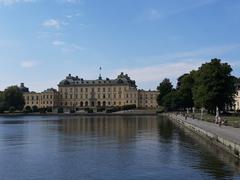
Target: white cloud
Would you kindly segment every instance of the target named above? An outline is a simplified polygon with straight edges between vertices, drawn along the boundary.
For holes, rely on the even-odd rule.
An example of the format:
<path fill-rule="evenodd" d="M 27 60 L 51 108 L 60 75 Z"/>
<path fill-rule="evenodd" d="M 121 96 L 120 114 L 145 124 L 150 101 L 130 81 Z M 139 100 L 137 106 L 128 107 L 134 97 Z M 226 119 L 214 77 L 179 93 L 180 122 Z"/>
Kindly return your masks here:
<path fill-rule="evenodd" d="M 45 21 L 41 24 L 46 27 L 51 28 L 59 29 L 61 25 L 61 24 L 58 20 L 54 19 L 49 19 Z"/>
<path fill-rule="evenodd" d="M 68 3 L 74 4 L 78 3 L 82 3 L 82 0 L 63 0 L 63 2 Z"/>
<path fill-rule="evenodd" d="M 52 45 L 56 47 L 60 47 L 61 51 L 65 53 L 69 53 L 78 51 L 82 51 L 86 49 L 86 48 L 83 47 L 73 43 L 69 43 L 62 41 L 56 40 L 52 42 Z"/>
<path fill-rule="evenodd" d="M 86 49 L 86 48 L 83 47 L 76 44 L 66 44 L 66 46 L 62 48 L 62 52 L 67 53 L 75 52 L 78 51 L 82 51 Z"/>
<path fill-rule="evenodd" d="M 57 46 L 61 46 L 65 45 L 65 42 L 64 41 L 60 41 L 56 40 L 52 42 L 52 45 Z"/>
<path fill-rule="evenodd" d="M 113 74 L 117 73 L 122 72 L 129 74 L 132 79 L 135 79 L 141 88 L 147 87 L 156 88 L 159 82 L 160 82 L 165 78 L 169 78 L 175 84 L 178 77 L 185 73 L 189 73 L 192 70 L 196 69 L 201 66 L 201 64 L 211 60 L 213 58 L 220 58 L 224 55 L 232 51 L 238 51 L 240 48 L 240 44 L 230 44 L 230 45 L 210 47 L 197 50 L 187 51 L 181 52 L 177 52 L 169 54 L 142 58 L 137 60 L 141 62 L 156 62 L 155 65 L 140 67 L 135 68 L 131 68 L 117 69 Z M 227 61 L 228 63 L 232 65 L 233 69 L 239 66 L 238 61 Z M 158 62 L 168 62 L 166 63 L 156 63 Z M 137 59 L 131 59 L 135 62 Z M 225 63 L 227 60 L 222 59 Z M 153 86 L 155 83 L 155 87 Z"/>
<path fill-rule="evenodd" d="M 192 70 L 198 68 L 201 63 L 201 61 L 191 60 L 187 61 L 177 62 L 162 64 L 161 64 L 139 68 L 125 69 L 117 70 L 119 71 L 127 73 L 134 79 L 138 82 L 159 81 L 165 78 L 169 78 L 173 79 L 178 77 L 183 74 L 191 71 Z"/>
<path fill-rule="evenodd" d="M 145 11 L 141 17 L 136 20 L 140 21 L 151 21 L 166 18 L 168 17 L 177 15 L 194 9 L 203 7 L 209 5 L 210 5 L 219 1 L 220 0 L 200 0 L 202 1 L 197 0 L 193 0 L 189 2 L 181 7 L 177 8 L 171 7 L 163 7 L 162 9 L 160 8 L 152 8 Z"/>
<path fill-rule="evenodd" d="M 32 60 L 28 60 L 30 61 L 22 61 L 20 65 L 21 65 L 22 68 L 31 68 L 36 66 L 37 64 L 37 62 Z"/>
<path fill-rule="evenodd" d="M 34 0 L 0 0 L 0 5 L 4 5 L 7 6 L 12 5 L 18 3 L 28 3 L 36 1 Z"/>
<path fill-rule="evenodd" d="M 160 12 L 156 9 L 151 9 L 147 12 L 146 17 L 146 19 L 149 20 L 153 20 L 160 19 L 162 16 Z"/>

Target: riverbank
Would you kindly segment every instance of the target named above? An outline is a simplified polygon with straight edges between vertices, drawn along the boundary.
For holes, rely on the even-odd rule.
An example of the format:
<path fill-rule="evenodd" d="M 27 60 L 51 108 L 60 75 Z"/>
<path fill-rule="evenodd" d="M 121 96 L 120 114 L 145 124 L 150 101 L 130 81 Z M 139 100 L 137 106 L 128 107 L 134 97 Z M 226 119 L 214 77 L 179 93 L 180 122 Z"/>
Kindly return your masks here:
<path fill-rule="evenodd" d="M 10 116 L 8 117 L 15 116 L 132 116 L 140 115 L 142 116 L 157 115 L 156 111 L 152 110 L 130 110 L 126 111 L 122 111 L 111 113 L 100 112 L 94 113 L 89 113 L 85 112 L 77 113 L 78 112 L 74 113 L 8 113 L 0 114 L 0 118 L 2 115 L 3 117 Z"/>
<path fill-rule="evenodd" d="M 236 157 L 240 159 L 240 129 L 228 126 L 223 126 L 219 127 L 219 125 L 211 123 L 205 121 L 201 121 L 196 119 L 188 118 L 185 119 L 185 117 L 181 115 L 176 115 L 172 113 L 166 115 L 173 121 L 179 124 L 180 125 L 185 127 L 200 135 L 205 138 L 208 138 L 211 142 L 229 152 Z"/>

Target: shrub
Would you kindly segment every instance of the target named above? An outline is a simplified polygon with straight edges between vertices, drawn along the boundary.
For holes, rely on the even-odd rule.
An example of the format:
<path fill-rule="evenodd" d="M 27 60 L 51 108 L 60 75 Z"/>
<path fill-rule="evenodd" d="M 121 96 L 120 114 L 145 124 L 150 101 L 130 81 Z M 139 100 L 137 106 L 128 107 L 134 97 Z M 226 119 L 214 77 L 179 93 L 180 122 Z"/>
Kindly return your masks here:
<path fill-rule="evenodd" d="M 72 110 L 71 108 L 70 113 L 75 113 L 76 112 L 73 108 Z"/>
<path fill-rule="evenodd" d="M 136 105 L 135 104 L 131 104 L 129 105 L 125 105 L 121 107 L 121 110 L 127 110 L 136 109 Z"/>
<path fill-rule="evenodd" d="M 57 110 L 58 113 L 63 113 L 64 112 L 62 107 L 58 108 L 58 112 Z"/>
<path fill-rule="evenodd" d="M 9 108 L 9 112 L 11 113 L 14 113 L 16 110 L 16 108 L 12 106 Z"/>
<path fill-rule="evenodd" d="M 87 113 L 88 112 L 89 113 L 93 113 L 93 109 L 88 109 Z"/>
<path fill-rule="evenodd" d="M 32 112 L 32 108 L 30 106 L 26 106 L 24 110 L 25 113 L 31 113 Z"/>
<path fill-rule="evenodd" d="M 32 108 L 32 112 L 38 112 L 39 110 L 37 106 L 33 106 Z"/>
<path fill-rule="evenodd" d="M 46 113 L 47 112 L 47 108 L 39 108 L 39 112 L 42 113 Z"/>
<path fill-rule="evenodd" d="M 101 112 L 105 110 L 105 108 L 103 107 L 98 107 L 97 110 L 97 112 Z"/>
<path fill-rule="evenodd" d="M 50 113 L 51 111 L 52 113 L 52 108 L 51 107 L 47 107 L 46 110 L 46 111 Z"/>
<path fill-rule="evenodd" d="M 165 111 L 164 107 L 159 107 L 157 111 L 157 113 L 164 113 Z"/>

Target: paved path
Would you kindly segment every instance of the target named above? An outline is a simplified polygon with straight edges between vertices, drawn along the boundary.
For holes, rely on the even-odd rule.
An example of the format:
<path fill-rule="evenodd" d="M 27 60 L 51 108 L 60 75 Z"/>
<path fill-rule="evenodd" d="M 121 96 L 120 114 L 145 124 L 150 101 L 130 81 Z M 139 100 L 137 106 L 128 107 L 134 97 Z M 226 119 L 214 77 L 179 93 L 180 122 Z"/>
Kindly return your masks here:
<path fill-rule="evenodd" d="M 181 120 L 193 125 L 206 131 L 233 142 L 240 145 L 240 128 L 235 128 L 230 126 L 226 126 L 222 125 L 220 128 L 218 124 L 216 124 L 212 123 L 195 119 L 189 118 L 185 119 L 182 115 L 177 115 L 177 116 L 172 114 L 171 116 L 174 118 L 176 118 L 181 119 Z"/>

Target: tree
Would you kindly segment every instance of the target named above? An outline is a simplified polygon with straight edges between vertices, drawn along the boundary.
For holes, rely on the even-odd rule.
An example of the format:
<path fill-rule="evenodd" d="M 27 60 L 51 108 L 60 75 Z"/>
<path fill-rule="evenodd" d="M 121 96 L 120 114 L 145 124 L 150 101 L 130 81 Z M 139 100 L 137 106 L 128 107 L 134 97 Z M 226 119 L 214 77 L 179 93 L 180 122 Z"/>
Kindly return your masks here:
<path fill-rule="evenodd" d="M 170 93 L 173 89 L 173 85 L 171 83 L 169 79 L 165 78 L 160 84 L 157 88 L 159 91 L 160 92 L 157 98 L 158 105 L 163 105 L 163 102 L 162 101 L 164 96 L 165 96 Z"/>
<path fill-rule="evenodd" d="M 180 95 L 179 97 L 178 92 L 177 90 L 173 90 L 162 98 L 162 105 L 165 109 L 167 111 L 171 111 L 179 109 L 180 105 Z"/>
<path fill-rule="evenodd" d="M 179 107 L 184 109 L 189 107 L 193 107 L 194 103 L 193 102 L 193 98 L 192 91 L 194 84 L 194 80 L 193 76 L 194 72 L 193 70 L 190 74 L 185 74 L 179 77 L 178 79 L 177 88 L 176 88 L 178 92 L 179 102 Z"/>
<path fill-rule="evenodd" d="M 233 104 L 234 100 L 235 89 L 234 82 L 234 77 L 231 75 L 232 69 L 230 65 L 226 63 L 221 63 L 221 59 L 212 59 L 211 62 L 203 64 L 202 65 L 194 74 L 194 79 L 195 81 L 193 89 L 193 98 L 195 106 L 200 107 L 205 107 L 208 111 L 209 112 L 214 113 L 217 107 L 221 110 L 225 110 L 225 106 L 227 105 L 231 106 Z"/>
<path fill-rule="evenodd" d="M 20 87 L 14 86 L 12 86 L 5 89 L 4 94 L 4 102 L 5 102 L 7 107 L 13 107 L 17 110 L 22 110 L 25 104 L 25 103 L 24 99 L 23 94 L 19 88 Z"/>

